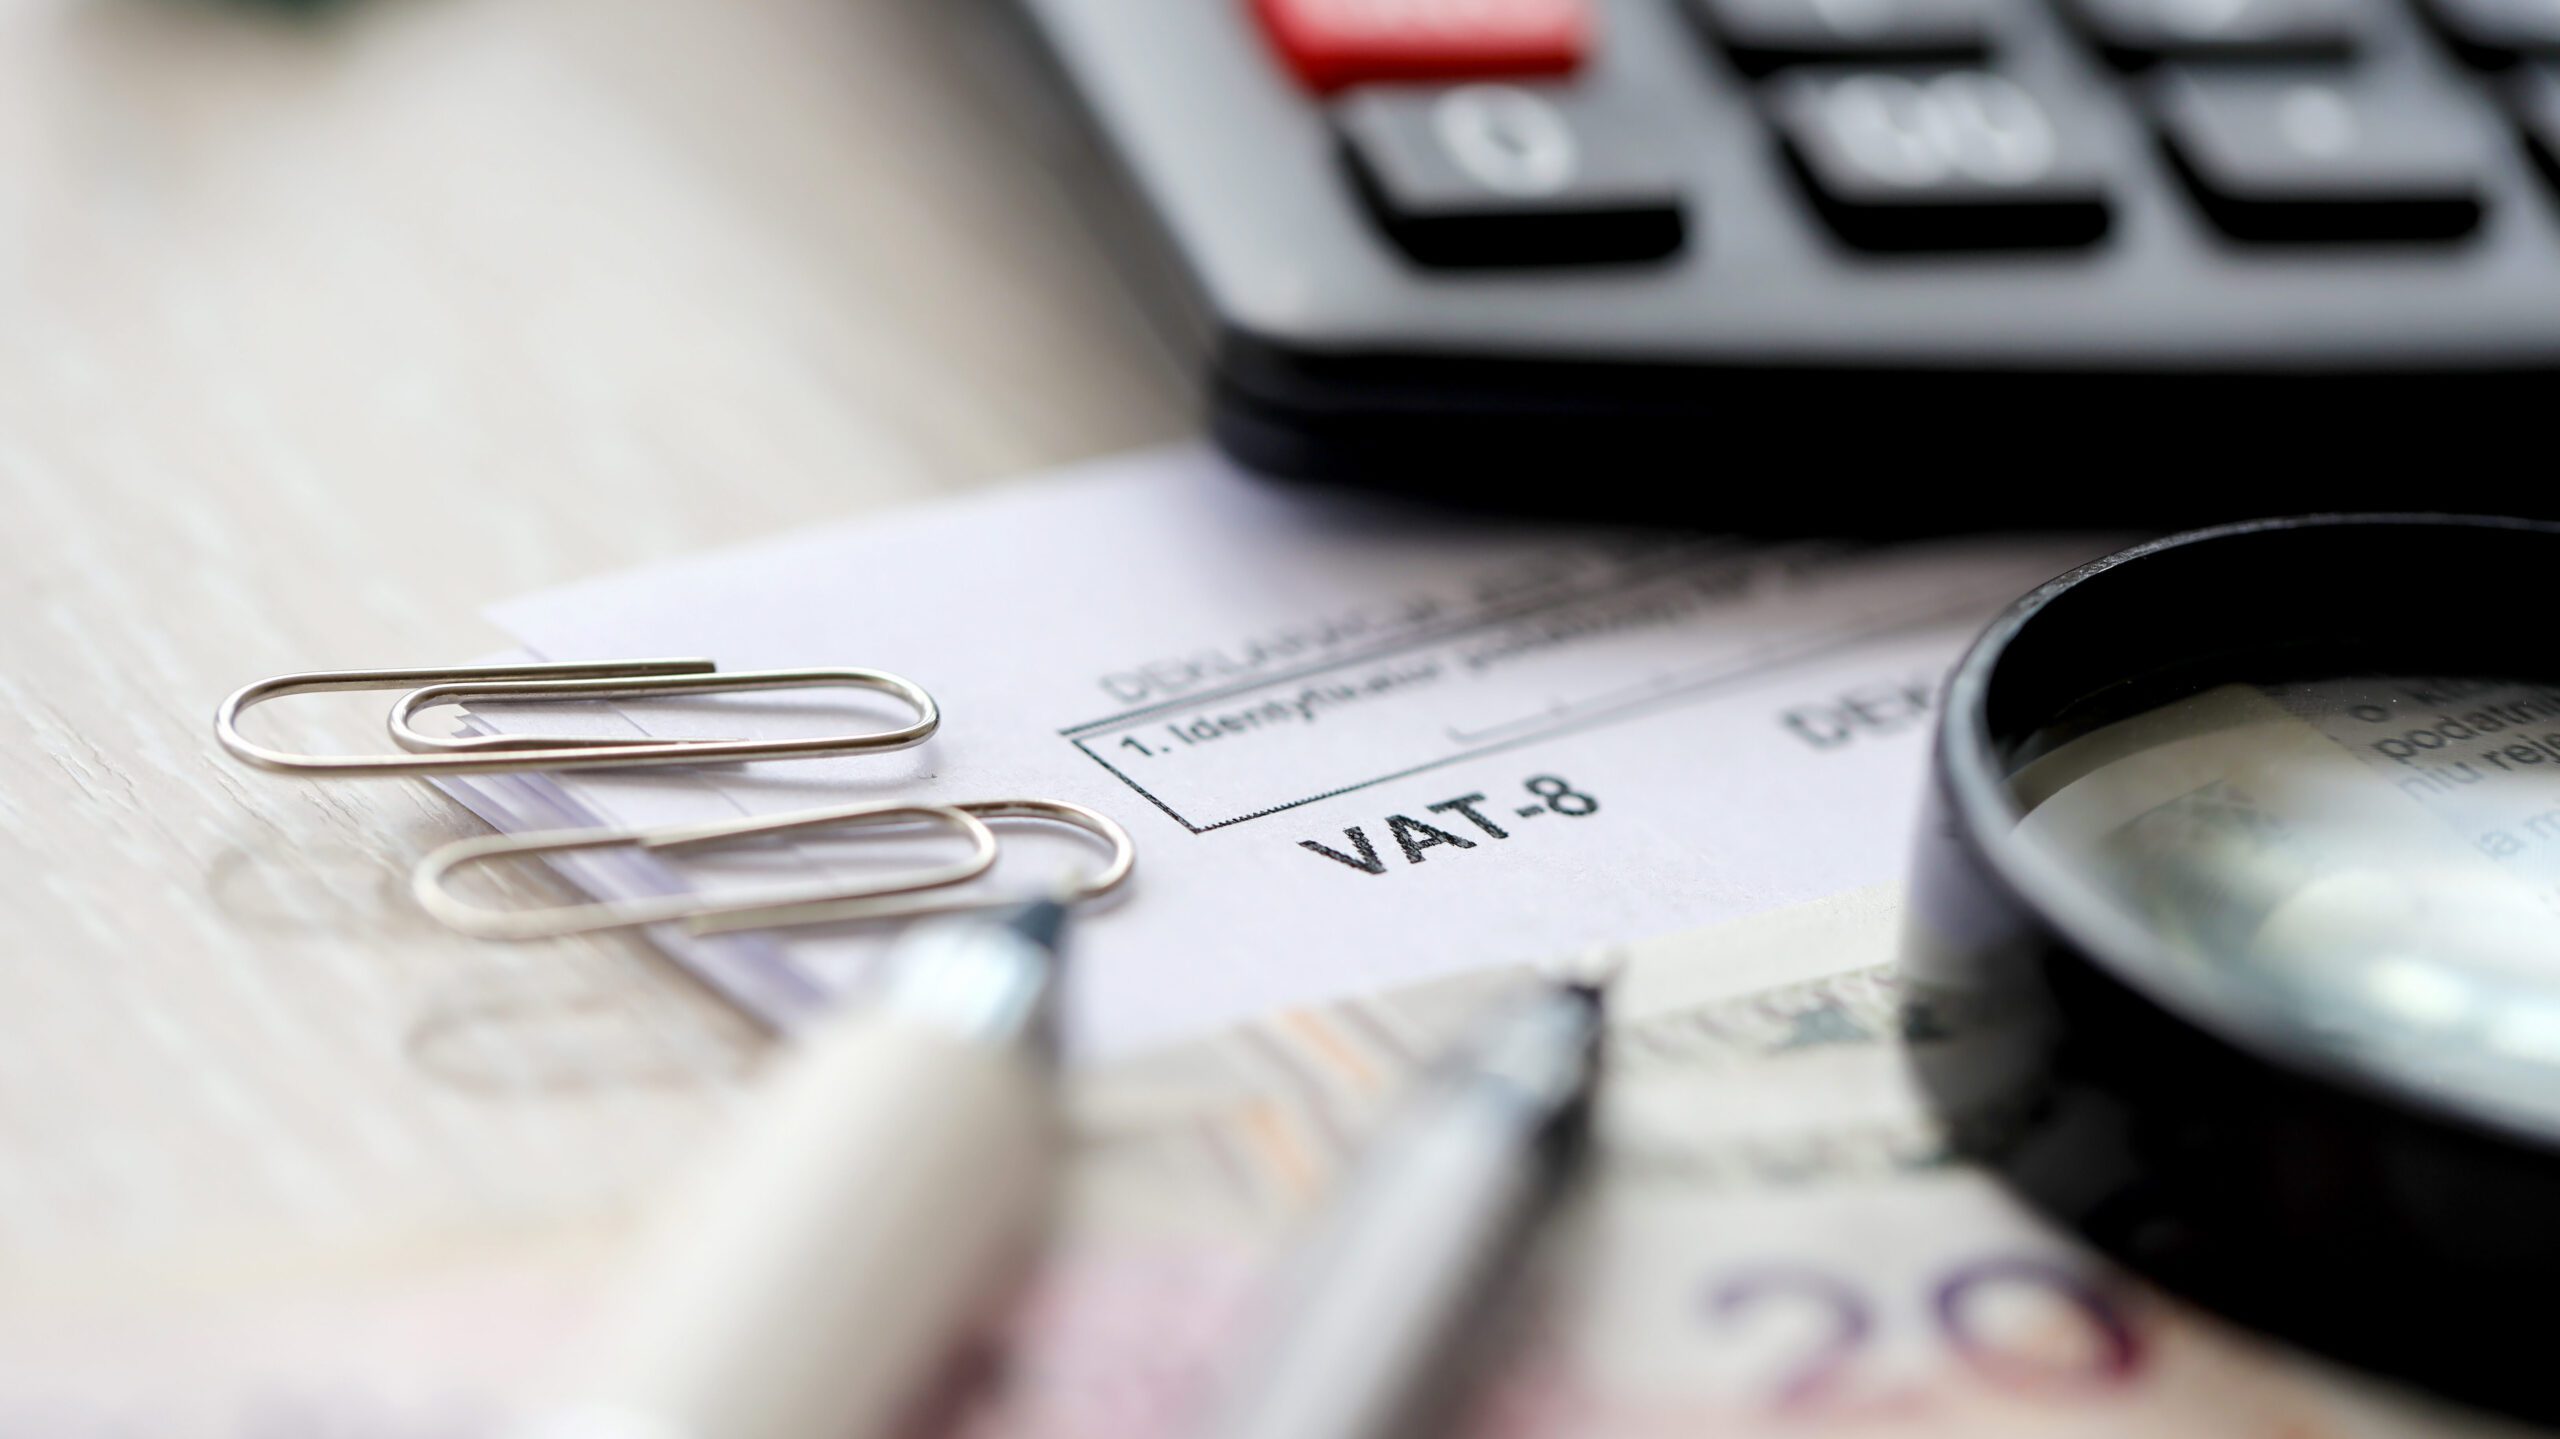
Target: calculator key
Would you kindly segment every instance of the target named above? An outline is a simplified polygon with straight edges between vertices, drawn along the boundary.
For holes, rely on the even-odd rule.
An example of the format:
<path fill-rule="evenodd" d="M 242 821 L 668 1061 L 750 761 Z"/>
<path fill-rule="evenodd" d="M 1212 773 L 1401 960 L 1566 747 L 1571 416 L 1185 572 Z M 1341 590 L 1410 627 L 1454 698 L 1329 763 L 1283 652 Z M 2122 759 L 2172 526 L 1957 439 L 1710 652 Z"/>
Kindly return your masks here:
<path fill-rule="evenodd" d="M 2171 153 L 2209 217 L 2228 235 L 2254 241 L 2414 240 L 2457 236 L 2476 227 L 2484 205 L 2478 138 L 2446 95 L 2412 90 L 2384 90 L 2339 72 L 2320 79 L 2296 74 L 2211 75 L 2188 72 L 2168 77 L 2159 94 L 2160 120 Z"/>
<path fill-rule="evenodd" d="M 1271 43 L 1303 84 L 1322 94 L 1363 82 L 1561 74 L 1577 69 L 1589 47 L 1593 27 L 1589 0 L 1252 0 L 1252 7 Z"/>
<path fill-rule="evenodd" d="M 2069 0 L 2069 7 L 2080 28 L 2109 59 L 2123 66 L 2140 66 L 2164 59 L 2261 58 L 2342 58 L 2354 50 L 2360 34 L 2357 0 Z"/>
<path fill-rule="evenodd" d="M 1390 236 L 1417 260 L 1434 265 L 1552 265 L 1652 259 L 1678 250 L 1684 236 L 1683 202 L 1672 155 L 1659 132 L 1588 98 L 1554 89 L 1481 82 L 1442 90 L 1382 86 L 1355 92 L 1336 105 L 1333 119 L 1361 188 Z"/>
<path fill-rule="evenodd" d="M 2503 66 L 2531 56 L 2560 56 L 2560 4 L 2552 0 L 2422 0 L 2421 8 L 2440 33 L 2472 63 L 2488 66 Z"/>
<path fill-rule="evenodd" d="M 1820 212 L 1844 240 L 1863 249 L 1905 250 L 2077 245 L 2094 241 L 2106 231 L 2109 214 L 2106 187 L 2079 125 L 2047 98 L 2006 76 L 1979 70 L 1929 74 L 1882 72 L 1800 74 L 1783 83 L 1772 99 L 1788 153 Z"/>
<path fill-rule="evenodd" d="M 2511 98 L 2517 122 L 2535 162 L 2549 181 L 2560 187 L 2560 69 L 2532 67 L 2520 72 L 2513 83 Z"/>
<path fill-rule="evenodd" d="M 1822 62 L 1960 60 L 1978 57 L 1986 50 L 1988 29 L 1981 0 L 1687 0 L 1693 15 L 1724 47 L 1739 67 L 1752 74 L 1765 74 L 1788 65 Z"/>

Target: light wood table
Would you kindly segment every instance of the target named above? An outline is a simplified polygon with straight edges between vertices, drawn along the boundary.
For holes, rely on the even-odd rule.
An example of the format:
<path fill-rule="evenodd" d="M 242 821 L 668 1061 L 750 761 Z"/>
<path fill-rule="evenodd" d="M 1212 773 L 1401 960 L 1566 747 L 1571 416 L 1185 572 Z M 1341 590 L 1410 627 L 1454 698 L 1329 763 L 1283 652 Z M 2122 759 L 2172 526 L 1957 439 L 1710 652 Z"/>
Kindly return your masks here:
<path fill-rule="evenodd" d="M 1079 217 L 1061 142 L 1016 115 L 955 0 L 370 0 L 312 22 L 181 0 L 0 0 L 0 952 L 0 1275 L 142 1285 L 215 1256 L 355 1253 L 610 1221 L 696 1142 L 762 1038 L 636 946 L 472 944 L 433 929 L 400 890 L 408 861 L 474 824 L 416 782 L 313 784 L 251 773 L 218 756 L 207 717 L 228 689 L 280 670 L 455 663 L 500 646 L 477 607 L 521 590 L 1184 433 L 1192 406 Z M 379 728 L 324 701 L 277 721 L 292 738 L 367 745 Z"/>

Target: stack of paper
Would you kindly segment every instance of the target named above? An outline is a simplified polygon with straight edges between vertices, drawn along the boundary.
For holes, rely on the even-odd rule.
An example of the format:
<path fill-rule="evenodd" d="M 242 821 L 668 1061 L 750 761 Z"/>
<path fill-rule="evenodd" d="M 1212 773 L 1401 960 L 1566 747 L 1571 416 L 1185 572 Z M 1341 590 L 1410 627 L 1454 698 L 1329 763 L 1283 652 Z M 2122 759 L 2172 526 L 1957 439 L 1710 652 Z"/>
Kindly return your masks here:
<path fill-rule="evenodd" d="M 502 778 L 456 787 L 499 826 L 674 822 L 881 799 L 1067 799 L 1114 815 L 1137 839 L 1134 887 L 1080 930 L 1072 1034 L 1081 1053 L 1116 1052 L 1288 1004 L 1695 927 L 1898 877 L 1910 834 L 1934 683 L 1969 636 L 2006 601 L 2093 551 L 2092 541 L 1980 540 L 1889 548 L 1509 524 L 1280 490 L 1185 447 L 1039 479 L 967 502 L 669 563 L 500 604 L 493 614 L 534 656 L 555 659 L 701 654 L 730 669 L 855 665 L 895 670 L 934 692 L 946 719 L 933 742 L 900 754 L 714 769 Z M 757 1014 L 786 1027 L 859 977 L 880 936 L 857 933 L 665 941 L 678 957 Z M 858 694 L 676 705 L 653 701 L 584 717 L 613 731 L 696 737 L 841 731 Z M 630 853 L 587 861 L 576 878 L 602 893 L 769 884 L 779 864 L 859 865 L 861 843 L 741 863 L 670 866 Z M 1015 843 L 981 889 L 1018 892 L 1054 875 L 1074 844 Z M 562 731 L 559 705 L 479 713 L 491 727 Z"/>

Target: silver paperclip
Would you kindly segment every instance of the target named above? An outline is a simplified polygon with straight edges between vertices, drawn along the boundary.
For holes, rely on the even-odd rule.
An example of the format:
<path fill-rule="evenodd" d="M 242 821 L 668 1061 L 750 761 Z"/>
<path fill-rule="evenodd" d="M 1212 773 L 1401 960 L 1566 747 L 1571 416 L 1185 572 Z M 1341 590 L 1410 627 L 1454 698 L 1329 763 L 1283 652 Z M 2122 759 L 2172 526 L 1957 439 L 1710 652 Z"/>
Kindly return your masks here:
<path fill-rule="evenodd" d="M 812 921 L 795 918 L 815 906 L 853 902 L 957 884 L 984 874 L 995 861 L 998 846 L 990 829 L 965 806 L 891 802 L 866 802 L 779 815 L 659 828 L 574 829 L 479 837 L 446 844 L 420 859 L 412 874 L 412 890 L 420 904 L 439 921 L 464 934 L 487 939 L 525 940 L 673 922 L 701 934 L 720 921 L 725 929 L 759 928 Z M 971 843 L 967 857 L 888 880 L 828 880 L 729 899 L 709 900 L 692 893 L 642 899 L 588 902 L 518 910 L 500 910 L 462 900 L 446 886 L 449 875 L 470 863 L 624 846 L 665 853 L 790 832 L 834 826 L 909 825 L 936 822 L 962 833 Z"/>
<path fill-rule="evenodd" d="M 649 660 L 318 672 L 278 676 L 246 686 L 223 701 L 215 716 L 216 738 L 231 755 L 262 770 L 317 777 L 371 777 L 712 763 L 875 753 L 912 747 L 931 737 L 939 725 L 938 707 L 926 690 L 899 676 L 871 669 L 833 668 L 720 673 L 708 659 Z M 513 734 L 444 738 L 422 735 L 407 720 L 428 705 L 459 700 L 616 699 L 846 686 L 890 694 L 913 710 L 916 718 L 897 729 L 799 739 L 670 740 L 637 736 L 586 738 Z M 250 741 L 239 729 L 239 716 L 258 704 L 300 693 L 411 689 L 394 707 L 390 732 L 407 753 L 370 755 L 312 755 L 282 751 Z"/>
<path fill-rule="evenodd" d="M 954 896 L 936 891 L 944 887 L 909 884 L 871 896 L 854 896 L 770 905 L 755 914 L 706 914 L 688 926 L 697 934 L 718 934 L 772 926 L 850 923 L 908 919 L 1020 903 L 1035 895 Z M 1132 873 L 1135 857 L 1133 840 L 1119 824 L 1097 811 L 1064 801 L 1033 799 L 957 802 L 948 807 L 983 820 L 1027 819 L 1051 822 L 1083 831 L 1105 843 L 1109 856 L 1101 866 L 1070 883 L 1050 889 L 1045 895 L 1067 905 L 1098 899 L 1119 887 Z"/>

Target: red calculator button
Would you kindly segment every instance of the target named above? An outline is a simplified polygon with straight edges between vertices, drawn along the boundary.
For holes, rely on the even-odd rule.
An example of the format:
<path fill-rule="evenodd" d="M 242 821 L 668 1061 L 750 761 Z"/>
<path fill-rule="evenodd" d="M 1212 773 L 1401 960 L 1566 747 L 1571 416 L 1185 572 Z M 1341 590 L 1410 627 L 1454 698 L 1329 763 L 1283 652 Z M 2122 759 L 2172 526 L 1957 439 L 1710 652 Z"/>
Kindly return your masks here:
<path fill-rule="evenodd" d="M 1363 82 L 1554 74 L 1575 70 L 1589 45 L 1592 26 L 1588 0 L 1250 0 L 1262 25 L 1300 81 L 1320 93 Z"/>

